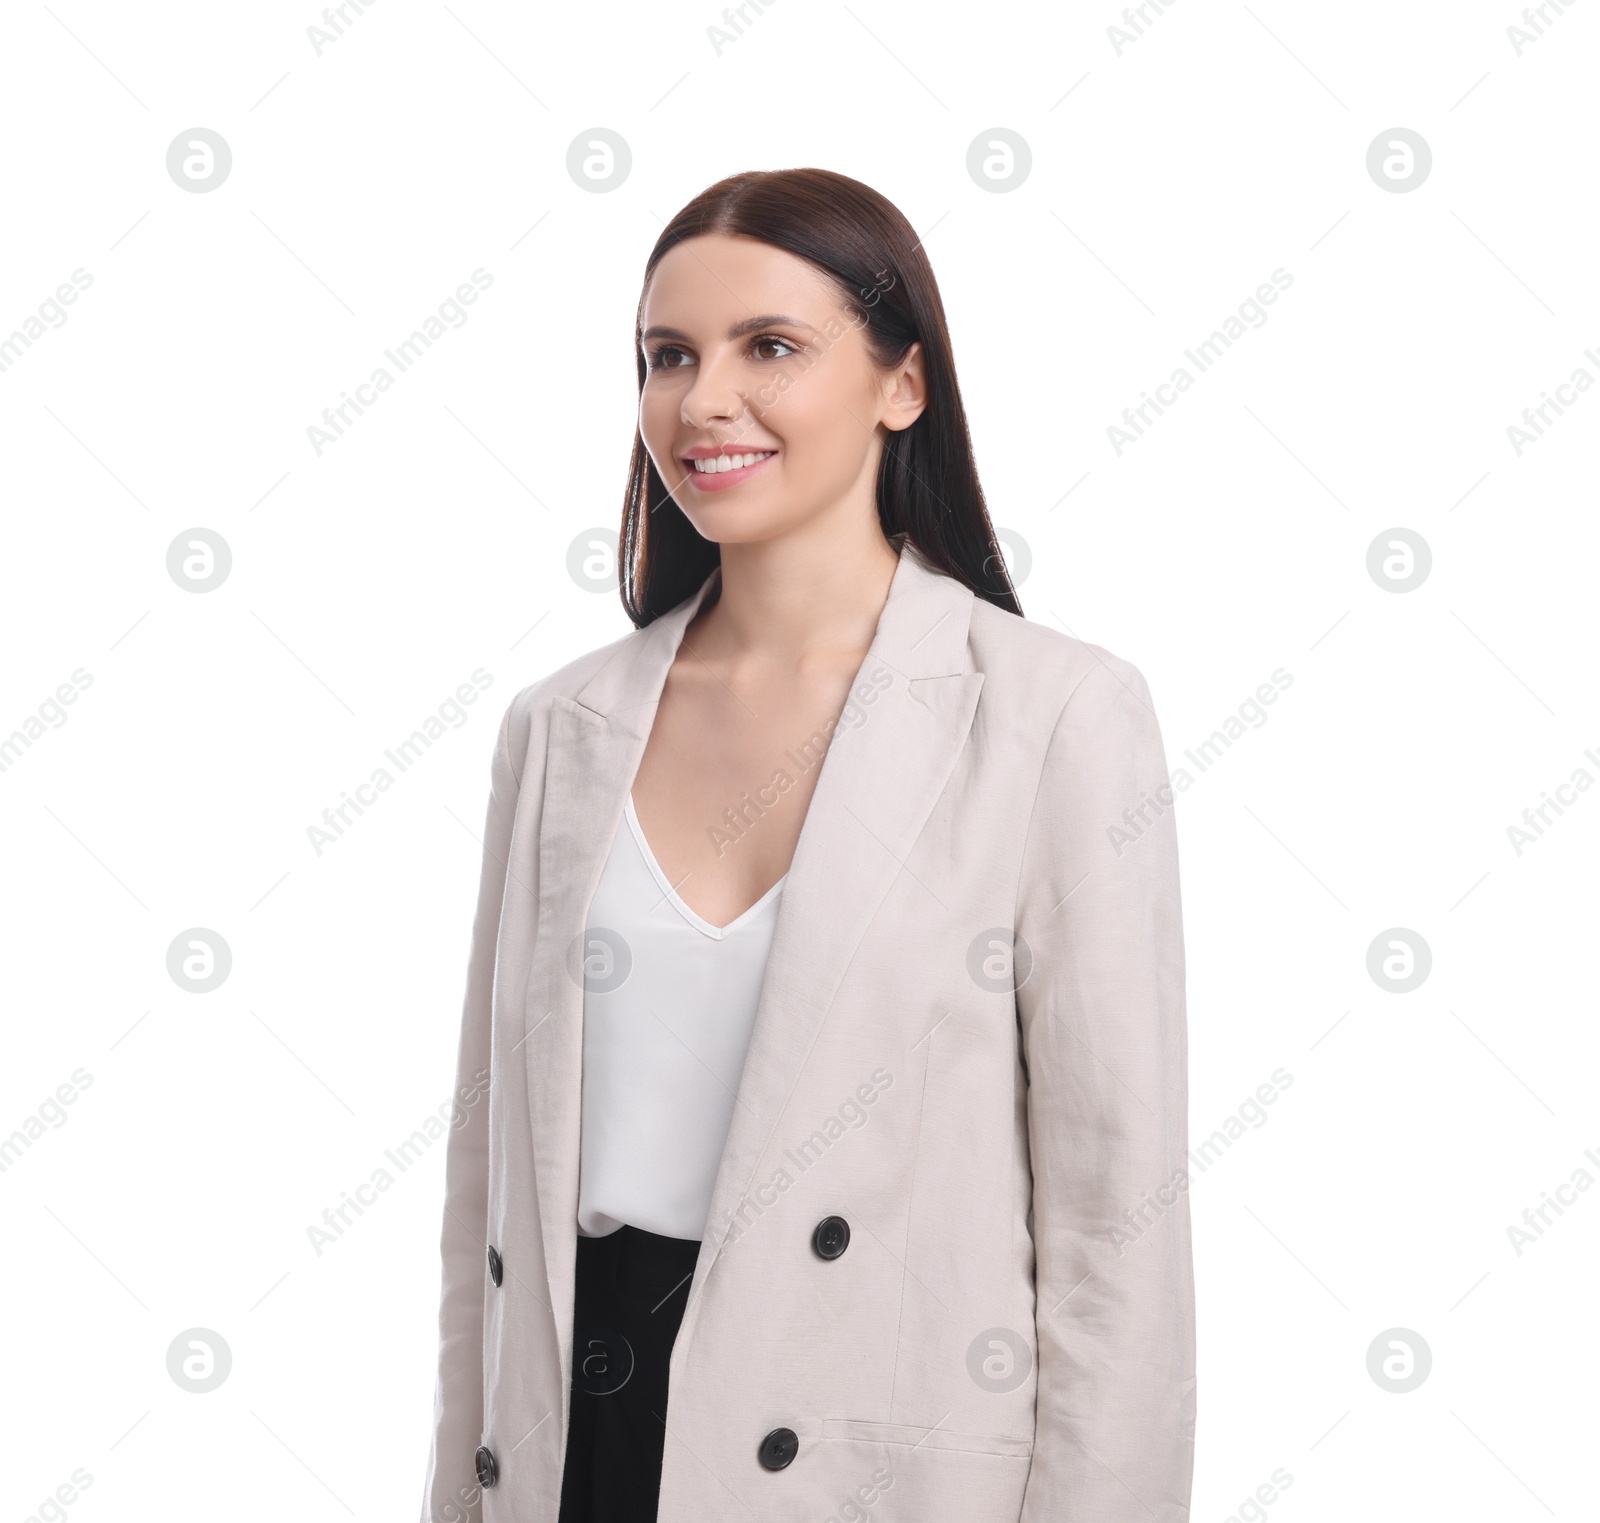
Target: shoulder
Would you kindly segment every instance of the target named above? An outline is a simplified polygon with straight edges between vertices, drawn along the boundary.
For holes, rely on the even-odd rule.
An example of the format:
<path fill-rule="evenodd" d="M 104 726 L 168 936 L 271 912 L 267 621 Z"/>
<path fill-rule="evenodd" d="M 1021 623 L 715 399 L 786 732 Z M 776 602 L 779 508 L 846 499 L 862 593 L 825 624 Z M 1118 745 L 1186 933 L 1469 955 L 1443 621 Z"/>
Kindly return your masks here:
<path fill-rule="evenodd" d="M 985 695 L 1007 702 L 1020 698 L 1037 717 L 1052 727 L 1067 717 L 1111 712 L 1142 713 L 1154 718 L 1149 685 L 1137 665 L 1101 646 L 1078 638 L 1057 627 L 1015 615 L 980 598 L 974 598 L 968 638 L 975 668 L 985 674 Z"/>
<path fill-rule="evenodd" d="M 581 655 L 519 690 L 510 700 L 501 722 L 500 739 L 520 776 L 530 750 L 542 750 L 548 731 L 550 714 L 557 698 L 573 699 L 609 664 L 632 650 L 645 636 L 645 630 L 634 630 L 612 642 Z"/>
<path fill-rule="evenodd" d="M 1032 870 L 1048 876 L 1068 862 L 1077 876 L 1089 865 L 1120 857 L 1122 843 L 1144 834 L 1166 817 L 1174 799 L 1161 732 L 1148 682 L 1136 664 L 1104 647 L 980 601 L 974 607 L 968 641 L 975 667 L 985 675 L 978 707 L 992 701 L 988 732 L 1014 745 L 1018 775 L 1032 780 L 1027 829 Z M 1139 860 L 1142 868 L 1163 866 L 1166 858 L 1148 849 Z M 1056 885 L 1050 904 L 1059 904 L 1072 882 Z"/>

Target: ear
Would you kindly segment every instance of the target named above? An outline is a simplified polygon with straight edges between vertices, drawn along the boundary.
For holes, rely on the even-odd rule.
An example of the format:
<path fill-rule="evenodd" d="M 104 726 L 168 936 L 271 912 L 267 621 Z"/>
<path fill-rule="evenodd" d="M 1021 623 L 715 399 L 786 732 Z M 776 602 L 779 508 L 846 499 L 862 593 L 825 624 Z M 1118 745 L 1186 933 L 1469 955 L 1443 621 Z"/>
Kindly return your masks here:
<path fill-rule="evenodd" d="M 900 364 L 885 377 L 881 420 L 890 431 L 900 431 L 913 424 L 926 408 L 928 399 L 923 346 L 918 340 L 912 344 Z"/>

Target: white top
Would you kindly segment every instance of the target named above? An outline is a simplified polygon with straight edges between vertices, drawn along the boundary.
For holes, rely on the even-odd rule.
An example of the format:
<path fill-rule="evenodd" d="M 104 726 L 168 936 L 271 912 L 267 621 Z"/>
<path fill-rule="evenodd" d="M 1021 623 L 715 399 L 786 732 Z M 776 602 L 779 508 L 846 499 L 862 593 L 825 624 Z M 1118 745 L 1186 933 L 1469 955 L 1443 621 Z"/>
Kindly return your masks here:
<path fill-rule="evenodd" d="M 688 1240 L 702 1239 L 750 1038 L 785 877 L 726 927 L 712 926 L 683 902 L 660 867 L 641 829 L 630 794 L 588 914 L 585 949 L 594 954 L 584 996 L 578 1232 L 585 1236 L 606 1236 L 626 1223 L 653 1233 Z M 632 959 L 617 987 L 608 987 Z"/>

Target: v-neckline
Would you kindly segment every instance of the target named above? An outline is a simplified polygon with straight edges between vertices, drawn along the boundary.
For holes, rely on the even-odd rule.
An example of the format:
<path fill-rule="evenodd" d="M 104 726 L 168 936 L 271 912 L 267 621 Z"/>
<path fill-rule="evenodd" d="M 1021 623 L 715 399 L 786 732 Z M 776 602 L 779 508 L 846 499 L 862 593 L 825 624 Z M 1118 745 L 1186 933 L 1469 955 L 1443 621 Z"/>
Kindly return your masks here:
<path fill-rule="evenodd" d="M 764 894 L 726 925 L 718 927 L 705 920 L 682 899 L 660 865 L 639 821 L 630 789 L 626 800 L 625 815 L 635 841 L 647 866 L 658 885 L 679 914 L 695 929 L 714 940 L 722 940 L 755 915 L 780 893 L 789 875 L 786 871 Z"/>

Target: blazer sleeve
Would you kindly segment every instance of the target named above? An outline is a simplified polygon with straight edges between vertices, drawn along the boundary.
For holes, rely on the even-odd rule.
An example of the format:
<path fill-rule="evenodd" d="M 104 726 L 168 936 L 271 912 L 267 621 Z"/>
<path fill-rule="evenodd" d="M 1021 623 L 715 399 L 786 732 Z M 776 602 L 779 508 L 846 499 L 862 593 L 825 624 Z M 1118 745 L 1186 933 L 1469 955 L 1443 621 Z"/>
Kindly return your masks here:
<path fill-rule="evenodd" d="M 1184 955 L 1172 789 L 1147 685 L 1136 667 L 1091 646 L 1096 663 L 1074 688 L 1057 721 L 1045 761 L 1025 847 L 1017 917 L 1016 1001 L 1028 1081 L 1027 1119 L 1033 1186 L 1030 1222 L 1035 1254 L 1037 1378 L 1035 1445 L 1020 1523 L 1182 1523 L 1189 1518 L 1195 1417 L 1195 1329 L 1187 1161 L 1187 1058 Z"/>
<path fill-rule="evenodd" d="M 441 1246 L 440 1348 L 431 1440 L 421 1523 L 477 1523 L 483 1513 L 474 1460 L 483 1425 L 483 1327 L 486 1278 L 491 1010 L 497 940 L 519 784 L 509 745 L 513 710 L 509 708 L 501 724 L 491 764 L 491 785 L 484 832 L 482 863 L 457 1057 L 456 1084 L 446 1156 L 446 1177 Z"/>

